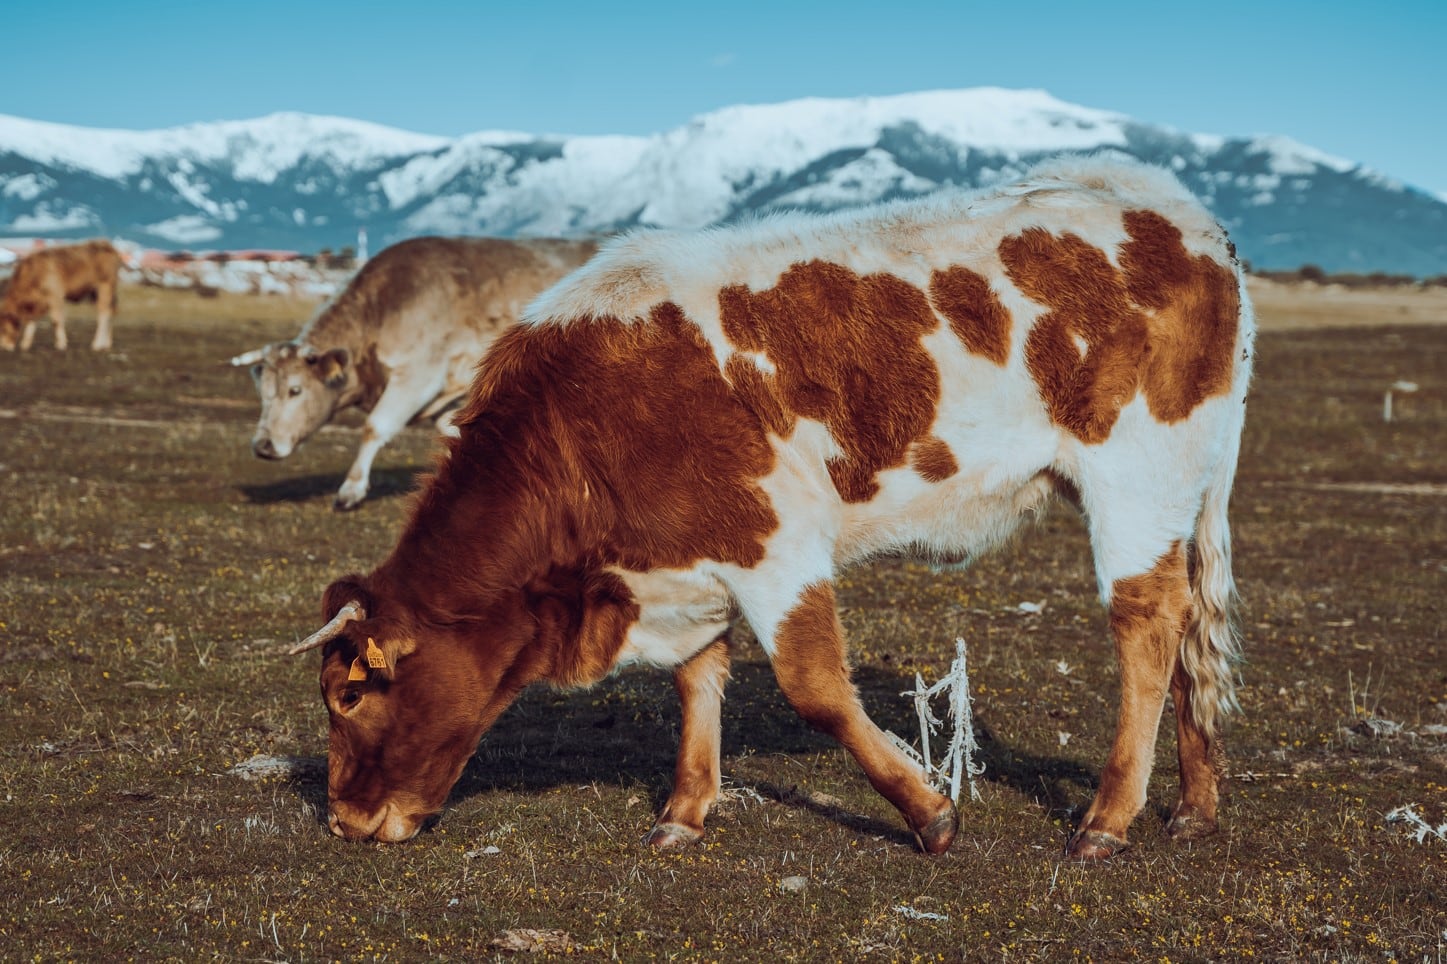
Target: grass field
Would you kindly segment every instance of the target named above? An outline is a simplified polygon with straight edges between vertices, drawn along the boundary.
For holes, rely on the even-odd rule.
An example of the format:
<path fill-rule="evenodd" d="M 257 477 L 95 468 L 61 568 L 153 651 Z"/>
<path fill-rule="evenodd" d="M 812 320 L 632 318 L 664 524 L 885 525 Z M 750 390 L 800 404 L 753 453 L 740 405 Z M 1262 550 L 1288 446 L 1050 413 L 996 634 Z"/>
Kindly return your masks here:
<path fill-rule="evenodd" d="M 1263 332 L 1234 512 L 1246 647 L 1221 834 L 1196 844 L 1171 845 L 1160 822 L 1174 791 L 1174 738 L 1163 734 L 1148 808 L 1131 831 L 1135 847 L 1103 867 L 1058 861 L 1073 816 L 1089 799 L 1113 730 L 1118 683 L 1079 520 L 1063 508 L 972 572 L 946 575 L 894 562 L 846 576 L 841 598 L 866 703 L 882 726 L 913 736 L 913 708 L 897 694 L 946 668 L 957 634 L 970 642 L 976 726 L 988 769 L 951 852 L 940 859 L 914 854 L 898 819 L 842 751 L 808 731 L 782 701 L 762 653 L 745 639 L 725 706 L 725 796 L 702 846 L 659 854 L 638 845 L 668 791 L 679 712 L 666 674 L 631 671 L 586 693 L 529 692 L 485 738 L 436 828 L 401 846 L 344 844 L 325 831 L 325 715 L 316 692 L 316 654 L 288 659 L 278 649 L 316 627 L 321 589 L 343 571 L 371 568 L 393 545 L 414 476 L 430 464 L 431 437 L 415 427 L 381 454 L 370 500 L 357 513 L 335 514 L 330 502 L 358 442 L 355 417 L 317 436 L 284 464 L 255 461 L 247 447 L 257 408 L 249 378 L 220 364 L 233 353 L 294 333 L 311 306 L 288 301 L 125 289 L 112 354 L 54 353 L 45 330 L 28 356 L 0 354 L 0 951 L 4 959 L 477 960 L 519 949 L 628 960 L 1447 960 L 1447 841 L 1384 819 L 1407 803 L 1433 826 L 1447 823 L 1447 303 L 1337 301 L 1277 288 L 1262 296 Z M 259 755 L 293 758 L 280 774 L 245 780 L 231 769 Z M 1401 378 L 1420 384 L 1382 424 L 1382 391 Z M 91 334 L 83 315 L 70 340 L 83 347 Z"/>

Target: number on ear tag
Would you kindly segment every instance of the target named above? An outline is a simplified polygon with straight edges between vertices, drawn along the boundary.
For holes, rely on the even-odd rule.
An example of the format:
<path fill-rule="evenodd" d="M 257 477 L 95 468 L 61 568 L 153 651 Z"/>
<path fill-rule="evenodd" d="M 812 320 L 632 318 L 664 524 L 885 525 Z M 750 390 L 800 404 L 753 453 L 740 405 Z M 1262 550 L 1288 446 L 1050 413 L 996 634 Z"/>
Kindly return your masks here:
<path fill-rule="evenodd" d="M 375 669 L 385 668 L 388 664 L 384 653 L 376 644 L 374 638 L 368 637 L 367 644 L 366 657 L 368 666 Z"/>

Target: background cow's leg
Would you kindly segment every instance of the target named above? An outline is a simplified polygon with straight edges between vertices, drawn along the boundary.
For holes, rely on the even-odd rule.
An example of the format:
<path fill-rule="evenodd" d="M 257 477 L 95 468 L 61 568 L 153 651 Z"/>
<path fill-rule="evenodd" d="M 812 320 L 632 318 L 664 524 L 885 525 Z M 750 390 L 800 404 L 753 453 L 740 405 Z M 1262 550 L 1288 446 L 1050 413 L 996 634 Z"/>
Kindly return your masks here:
<path fill-rule="evenodd" d="M 64 300 L 60 298 L 51 312 L 51 316 L 54 334 L 54 343 L 56 350 L 66 350 L 68 346 L 68 340 L 66 330 L 66 320 L 63 306 Z"/>
<path fill-rule="evenodd" d="M 1144 574 L 1113 580 L 1108 608 L 1121 676 L 1121 699 L 1115 740 L 1100 779 L 1098 791 L 1078 829 L 1065 848 L 1068 856 L 1083 859 L 1102 859 L 1126 847 L 1128 827 L 1145 803 L 1164 698 L 1178 657 L 1191 608 L 1184 548 L 1178 541 Z"/>
<path fill-rule="evenodd" d="M 682 731 L 672 794 L 654 826 L 643 841 L 655 847 L 666 848 L 692 843 L 702 837 L 704 819 L 718 796 L 720 784 L 721 714 L 724 687 L 729 674 L 730 653 L 728 639 L 724 637 L 717 640 L 678 668 L 674 674 L 674 681 L 682 706 Z"/>
<path fill-rule="evenodd" d="M 393 372 L 386 388 L 364 423 L 363 438 L 356 457 L 335 499 L 335 507 L 344 510 L 355 508 L 365 499 L 369 486 L 370 471 L 377 454 L 441 388 L 441 376 L 433 376 L 419 383 L 402 372 Z"/>
<path fill-rule="evenodd" d="M 19 343 L 19 349 L 22 351 L 27 351 L 31 348 L 35 334 L 37 323 L 37 319 L 30 319 L 24 323 Z"/>
<path fill-rule="evenodd" d="M 97 326 L 91 345 L 93 351 L 109 350 L 112 346 L 111 323 L 116 304 L 116 291 L 115 286 L 102 282 L 96 286 Z"/>
<path fill-rule="evenodd" d="M 837 615 L 833 585 L 826 580 L 806 588 L 775 630 L 769 648 L 776 676 L 785 695 L 804 721 L 838 740 L 854 756 L 875 789 L 901 811 L 922 850 L 933 855 L 947 851 L 958 829 L 958 818 L 950 799 L 930 788 L 921 769 L 896 749 L 866 714 L 853 685 L 847 664 L 843 631 Z"/>

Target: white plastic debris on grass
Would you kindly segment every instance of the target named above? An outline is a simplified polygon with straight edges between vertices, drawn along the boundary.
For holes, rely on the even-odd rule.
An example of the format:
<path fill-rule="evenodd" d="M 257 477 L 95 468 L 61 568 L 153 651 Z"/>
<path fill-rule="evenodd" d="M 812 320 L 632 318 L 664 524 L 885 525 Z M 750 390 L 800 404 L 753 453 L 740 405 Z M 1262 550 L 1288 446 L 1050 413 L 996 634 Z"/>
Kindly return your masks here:
<path fill-rule="evenodd" d="M 976 760 L 979 749 L 973 734 L 972 701 L 969 690 L 967 667 L 967 648 L 963 639 L 956 639 L 956 656 L 948 672 L 932 686 L 926 687 L 920 674 L 916 673 L 916 689 L 900 694 L 913 700 L 920 723 L 920 750 L 916 749 L 894 733 L 886 731 L 887 735 L 898 748 L 923 768 L 926 776 L 937 789 L 948 793 L 953 802 L 958 803 L 962 781 L 968 783 L 971 799 L 978 802 L 981 798 L 974 779 L 984 772 L 984 764 Z M 938 767 L 933 764 L 930 747 L 931 735 L 939 732 L 944 723 L 932 713 L 931 700 L 942 693 L 947 694 L 946 718 L 951 722 L 951 737 Z"/>
<path fill-rule="evenodd" d="M 1447 844 L 1447 821 L 1434 827 L 1416 812 L 1416 804 L 1408 804 L 1396 808 L 1386 814 L 1384 819 L 1388 823 L 1405 823 L 1417 844 L 1424 843 L 1429 836 Z"/>

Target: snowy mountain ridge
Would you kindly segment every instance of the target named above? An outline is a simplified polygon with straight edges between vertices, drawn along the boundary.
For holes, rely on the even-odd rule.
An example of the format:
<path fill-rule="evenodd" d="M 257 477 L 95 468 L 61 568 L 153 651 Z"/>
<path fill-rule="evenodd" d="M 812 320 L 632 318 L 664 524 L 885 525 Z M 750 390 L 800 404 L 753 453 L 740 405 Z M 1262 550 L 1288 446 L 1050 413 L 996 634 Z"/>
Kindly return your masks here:
<path fill-rule="evenodd" d="M 308 250 L 352 244 L 362 226 L 381 244 L 418 234 L 572 235 L 603 234 L 639 225 L 691 229 L 781 207 L 824 211 L 985 183 L 1018 173 L 1043 156 L 1065 151 L 1115 150 L 1173 168 L 1227 226 L 1243 255 L 1259 267 L 1294 267 L 1310 262 L 1331 270 L 1381 270 L 1428 275 L 1447 272 L 1447 202 L 1386 176 L 1280 135 L 1233 137 L 1189 133 L 1058 100 L 1044 91 L 975 88 L 847 99 L 809 98 L 774 104 L 732 106 L 701 115 L 676 129 L 648 136 L 579 136 L 493 131 L 444 138 L 343 118 L 291 113 L 149 131 L 87 129 L 0 115 L 0 234 L 67 238 L 110 233 L 159 247 L 282 247 Z"/>

